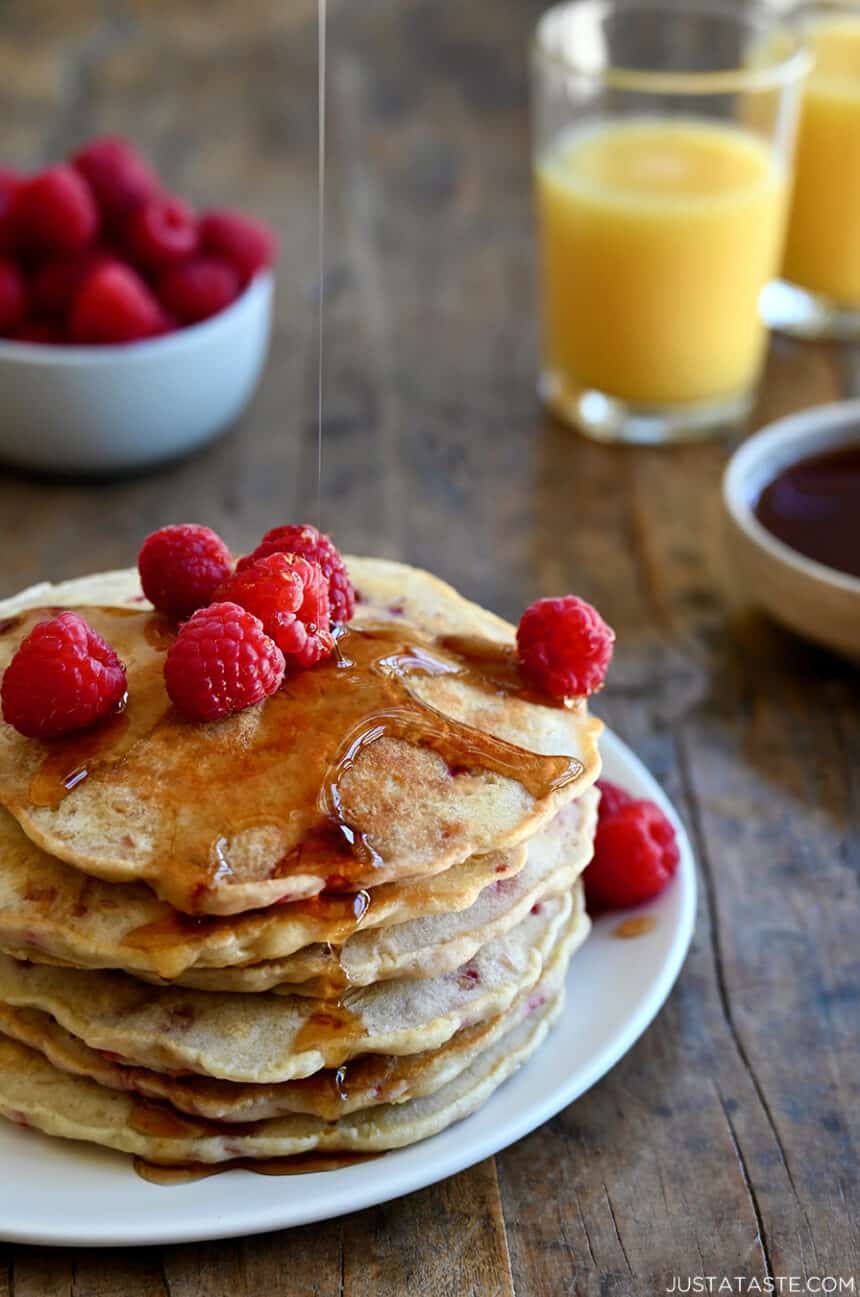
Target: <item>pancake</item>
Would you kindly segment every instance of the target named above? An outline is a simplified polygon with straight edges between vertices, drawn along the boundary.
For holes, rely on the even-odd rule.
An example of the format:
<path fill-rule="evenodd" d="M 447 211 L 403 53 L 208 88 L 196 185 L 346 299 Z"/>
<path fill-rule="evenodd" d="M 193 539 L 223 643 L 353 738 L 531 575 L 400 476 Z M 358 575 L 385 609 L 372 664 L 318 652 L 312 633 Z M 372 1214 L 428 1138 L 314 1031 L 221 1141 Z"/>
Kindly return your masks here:
<path fill-rule="evenodd" d="M 193 969 L 178 979 L 178 984 L 205 990 L 255 992 L 271 990 L 279 993 L 324 996 L 397 978 L 422 978 L 452 971 L 469 961 L 481 947 L 512 929 L 535 906 L 546 898 L 571 889 L 591 857 L 597 797 L 590 789 L 579 802 L 563 810 L 543 833 L 530 841 L 528 862 L 517 875 L 497 878 L 481 893 L 472 906 L 461 912 L 418 918 L 398 925 L 356 933 L 341 949 L 320 945 L 310 946 L 285 959 L 245 967 L 224 969 Z M 583 819 L 586 833 L 579 831 Z"/>
<path fill-rule="evenodd" d="M 88 968 L 121 968 L 142 978 L 211 990 L 259 992 L 289 983 L 305 994 L 321 995 L 398 976 L 425 976 L 428 968 L 440 973 L 465 963 L 480 945 L 513 925 L 536 900 L 570 886 L 590 857 L 596 814 L 597 793 L 589 789 L 580 800 L 563 809 L 527 846 L 474 858 L 426 881 L 383 885 L 368 894 L 286 905 L 250 915 L 190 921 L 157 900 L 144 885 L 105 884 L 48 857 L 27 838 L 8 814 L 0 810 L 0 950 L 16 958 Z"/>
<path fill-rule="evenodd" d="M 40 1009 L 92 1048 L 118 1055 L 122 1061 L 173 1073 L 191 1072 L 237 1082 L 272 1083 L 301 1078 L 367 1053 L 412 1054 L 440 1047 L 463 1027 L 503 1013 L 521 993 L 535 985 L 555 945 L 582 907 L 582 889 L 579 883 L 574 891 L 548 900 L 505 935 L 485 945 L 468 965 L 447 974 L 414 981 L 402 979 L 347 992 L 341 1001 L 320 1001 L 293 995 L 245 995 L 150 987 L 121 973 L 70 970 L 22 963 L 0 955 L 0 1001 L 11 1006 Z"/>
<path fill-rule="evenodd" d="M 142 1068 L 123 1065 L 82 1043 L 41 1010 L 15 1008 L 0 1004 L 0 1032 L 39 1052 L 58 1070 L 89 1078 L 106 1087 L 169 1103 L 177 1110 L 209 1120 L 239 1123 L 267 1120 L 287 1114 L 307 1114 L 331 1121 L 366 1108 L 428 1096 L 458 1076 L 474 1060 L 543 1003 L 555 997 L 563 985 L 570 958 L 588 933 L 589 921 L 582 912 L 575 917 L 553 951 L 536 985 L 520 995 L 508 1011 L 459 1031 L 438 1049 L 406 1056 L 364 1055 L 336 1070 L 323 1070 L 308 1078 L 271 1085 L 238 1084 L 200 1076 L 174 1077 Z"/>
<path fill-rule="evenodd" d="M 314 1150 L 374 1153 L 404 1146 L 433 1135 L 474 1111 L 538 1048 L 562 1008 L 561 994 L 537 1007 L 450 1082 L 428 1097 L 363 1110 L 330 1123 L 311 1116 L 289 1116 L 247 1125 L 219 1125 L 184 1116 L 165 1105 L 153 1104 L 55 1069 L 41 1054 L 0 1036 L 0 1112 L 10 1120 L 63 1138 L 83 1140 L 128 1152 L 157 1164 L 228 1163 L 237 1159 L 263 1159 L 294 1156 Z"/>
<path fill-rule="evenodd" d="M 112 884 L 92 877 L 47 855 L 23 833 L 16 821 L 0 807 L 0 949 L 17 957 L 89 968 L 118 968 L 143 976 L 177 979 L 188 969 L 222 968 L 285 958 L 306 947 L 324 943 L 341 944 L 360 928 L 373 929 L 437 914 L 451 914 L 470 907 L 489 883 L 514 877 L 527 861 L 527 845 L 472 858 L 428 879 L 384 884 L 367 893 L 332 895 L 235 916 L 191 919 L 158 900 L 145 884 Z M 553 820 L 533 842 L 556 839 L 560 831 Z M 586 814 L 583 832 L 582 851 L 588 830 Z"/>
<path fill-rule="evenodd" d="M 84 734 L 44 745 L 0 724 L 0 798 L 28 836 L 48 853 L 108 882 L 147 882 L 162 899 L 186 913 L 227 915 L 316 895 L 325 888 L 348 891 L 441 872 L 475 854 L 511 848 L 536 833 L 564 805 L 580 795 L 599 774 L 598 721 L 589 716 L 583 699 L 563 706 L 526 688 L 515 667 L 511 628 L 426 572 L 377 560 L 351 558 L 348 565 L 362 597 L 355 621 L 339 641 L 339 655 L 312 671 L 293 673 L 275 697 L 213 726 L 190 725 L 169 706 L 161 669 L 173 632 L 141 599 L 136 573 L 113 573 L 55 587 L 40 586 L 0 605 L 0 671 L 32 625 L 58 606 L 75 606 L 112 643 L 129 670 L 129 705 L 122 714 Z"/>

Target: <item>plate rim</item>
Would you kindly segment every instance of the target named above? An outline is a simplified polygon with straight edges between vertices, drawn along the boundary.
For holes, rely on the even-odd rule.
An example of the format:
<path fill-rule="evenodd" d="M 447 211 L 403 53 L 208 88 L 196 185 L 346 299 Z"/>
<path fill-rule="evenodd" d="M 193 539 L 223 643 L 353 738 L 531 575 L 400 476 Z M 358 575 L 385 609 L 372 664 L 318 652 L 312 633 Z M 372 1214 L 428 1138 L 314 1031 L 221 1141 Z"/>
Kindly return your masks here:
<path fill-rule="evenodd" d="M 674 806 L 653 775 L 629 746 L 607 727 L 601 737 L 601 748 L 610 765 L 624 765 L 671 819 L 677 831 L 681 858 L 673 888 L 680 888 L 679 905 L 670 945 L 656 979 L 619 1030 L 567 1081 L 553 1086 L 541 1100 L 527 1105 L 518 1116 L 474 1141 L 463 1141 L 460 1153 L 446 1158 L 443 1169 L 433 1168 L 432 1145 L 444 1132 L 422 1142 L 431 1154 L 425 1161 L 399 1168 L 392 1157 L 387 1179 L 361 1177 L 362 1167 L 346 1168 L 336 1174 L 344 1176 L 343 1186 L 333 1204 L 324 1200 L 304 1211 L 288 1198 L 270 1204 L 234 1210 L 226 1219 L 223 1212 L 198 1208 L 197 1217 L 177 1211 L 175 1221 L 138 1219 L 132 1229 L 124 1217 L 115 1224 L 107 1213 L 98 1232 L 81 1232 L 77 1227 L 51 1229 L 21 1227 L 9 1229 L 0 1221 L 0 1241 L 46 1247 L 79 1247 L 96 1248 L 169 1245 L 245 1237 L 317 1223 L 385 1203 L 435 1184 L 503 1151 L 541 1126 L 582 1095 L 607 1074 L 644 1034 L 666 1001 L 678 977 L 692 941 L 697 904 L 696 860 L 690 839 Z M 461 1129 L 469 1124 L 471 1116 L 458 1123 Z M 355 1176 L 355 1185 L 347 1192 L 350 1177 Z M 193 1192 L 194 1185 L 182 1186 L 181 1191 Z M 152 1185 L 154 1192 L 162 1193 L 166 1190 Z"/>

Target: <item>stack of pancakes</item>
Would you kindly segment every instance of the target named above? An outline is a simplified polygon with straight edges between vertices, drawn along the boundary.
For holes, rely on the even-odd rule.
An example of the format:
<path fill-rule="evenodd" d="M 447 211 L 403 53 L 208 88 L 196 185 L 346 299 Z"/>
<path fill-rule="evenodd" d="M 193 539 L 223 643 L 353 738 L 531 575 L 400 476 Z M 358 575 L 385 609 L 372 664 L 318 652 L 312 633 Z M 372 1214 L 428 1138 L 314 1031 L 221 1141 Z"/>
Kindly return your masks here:
<path fill-rule="evenodd" d="M 329 663 L 290 676 L 276 697 L 215 725 L 192 724 L 171 708 L 162 683 L 163 658 L 176 631 L 143 601 L 135 572 L 115 573 L 30 591 L 0 606 L 0 673 L 33 623 L 73 606 L 115 647 L 128 670 L 126 710 L 87 733 L 44 744 L 0 725 L 0 1114 L 23 1125 L 128 1151 L 151 1165 L 256 1164 L 317 1152 L 348 1157 L 402 1146 L 437 1132 L 474 1109 L 538 1047 L 560 1011 L 568 961 L 588 931 L 580 875 L 591 855 L 596 818 L 599 724 L 581 700 L 563 705 L 528 689 L 515 664 L 511 628 L 427 573 L 382 560 L 348 560 L 358 596 L 357 614 Z"/>

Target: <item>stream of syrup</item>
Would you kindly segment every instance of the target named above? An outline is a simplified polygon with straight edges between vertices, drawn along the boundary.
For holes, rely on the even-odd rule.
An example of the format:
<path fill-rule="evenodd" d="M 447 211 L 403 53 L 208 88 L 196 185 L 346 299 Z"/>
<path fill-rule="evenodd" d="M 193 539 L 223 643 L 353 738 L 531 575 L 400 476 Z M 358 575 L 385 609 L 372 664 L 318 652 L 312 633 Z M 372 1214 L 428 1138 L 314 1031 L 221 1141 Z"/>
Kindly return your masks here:
<path fill-rule="evenodd" d="M 317 525 L 322 529 L 323 410 L 324 376 L 325 247 L 326 145 L 327 0 L 318 0 L 318 192 L 317 215 L 317 275 L 318 281 L 317 318 Z"/>

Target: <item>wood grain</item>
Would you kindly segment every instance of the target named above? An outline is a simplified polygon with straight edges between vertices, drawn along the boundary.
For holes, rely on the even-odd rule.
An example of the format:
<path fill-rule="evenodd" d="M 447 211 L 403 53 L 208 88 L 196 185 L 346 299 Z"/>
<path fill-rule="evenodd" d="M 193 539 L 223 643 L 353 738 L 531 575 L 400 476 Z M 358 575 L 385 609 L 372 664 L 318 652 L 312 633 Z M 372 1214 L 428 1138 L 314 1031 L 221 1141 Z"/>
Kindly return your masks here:
<path fill-rule="evenodd" d="M 574 1106 L 496 1159 L 406 1199 L 323 1225 L 246 1240 L 124 1253 L 11 1248 L 0 1251 L 0 1297 L 401 1297 L 561 1297 L 568 1294 L 651 1294 L 691 1275 L 860 1275 L 857 893 L 860 730 L 856 671 L 782 633 L 751 610 L 724 560 L 718 484 L 732 442 L 671 451 L 619 451 L 588 444 L 542 416 L 533 395 L 536 352 L 525 49 L 539 1 L 331 0 L 330 184 L 323 518 L 345 548 L 404 557 L 430 567 L 509 617 L 538 594 L 574 589 L 596 602 L 618 631 L 618 656 L 598 709 L 650 766 L 681 810 L 698 851 L 702 888 L 696 939 L 680 982 L 654 1026 L 611 1074 Z M 124 483 L 52 482 L 0 470 L 0 596 L 34 581 L 132 562 L 141 534 L 167 521 L 194 517 L 218 528 L 236 548 L 252 544 L 265 526 L 312 513 L 316 490 L 315 357 L 315 13 L 310 1 L 149 0 L 106 7 L 91 1 L 7 0 L 0 46 L 3 153 L 22 163 L 60 153 L 96 129 L 126 130 L 198 202 L 241 202 L 279 225 L 283 245 L 273 357 L 251 411 L 220 444 L 191 461 Z M 774 342 L 753 424 L 856 390 L 860 351 Z"/>

